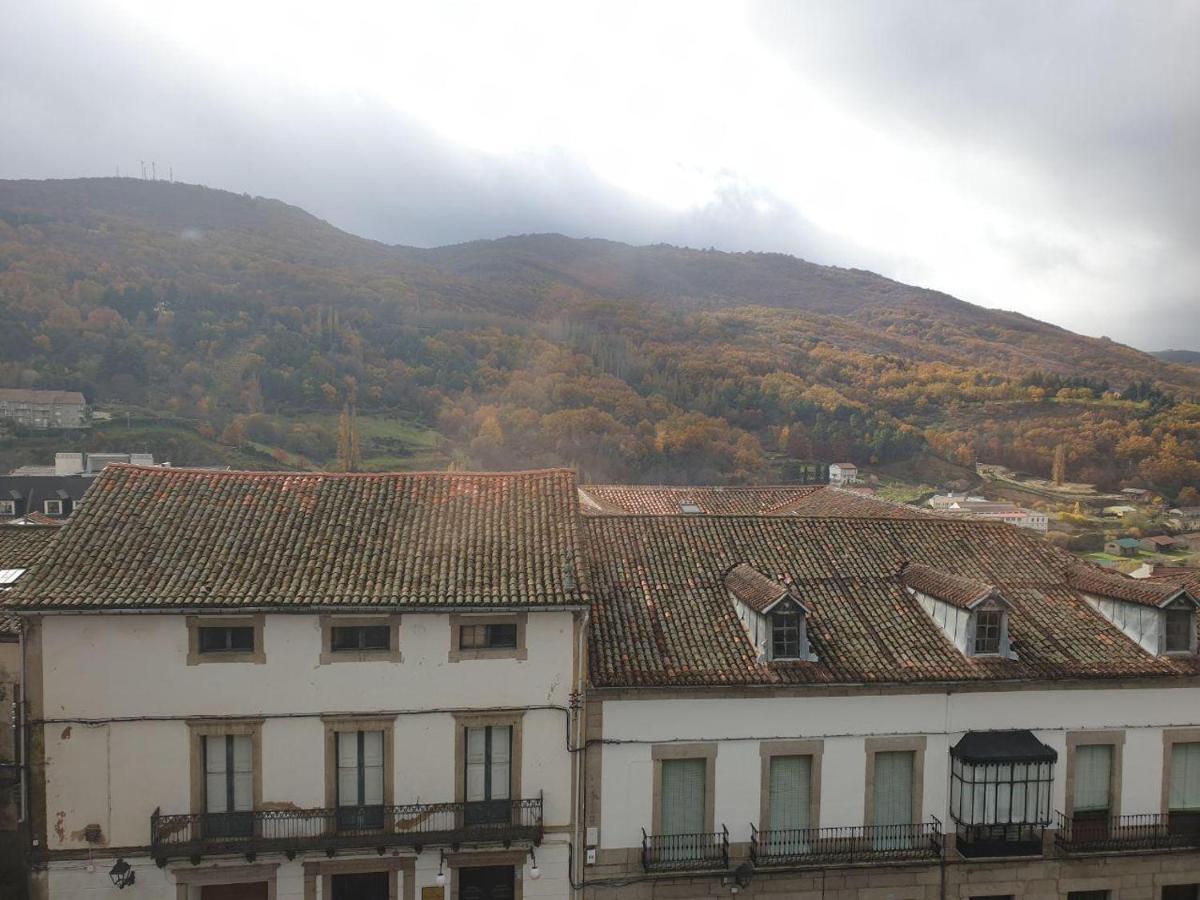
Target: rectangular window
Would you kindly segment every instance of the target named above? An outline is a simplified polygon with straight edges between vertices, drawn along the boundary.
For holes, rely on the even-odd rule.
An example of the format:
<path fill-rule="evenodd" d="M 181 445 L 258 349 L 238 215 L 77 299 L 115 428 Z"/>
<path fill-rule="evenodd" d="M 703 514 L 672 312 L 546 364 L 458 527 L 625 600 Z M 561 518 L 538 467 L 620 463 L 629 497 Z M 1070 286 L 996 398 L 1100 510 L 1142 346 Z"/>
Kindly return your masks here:
<path fill-rule="evenodd" d="M 466 727 L 465 791 L 467 824 L 474 824 L 511 821 L 512 744 L 513 726 L 503 725 Z"/>
<path fill-rule="evenodd" d="M 705 832 L 707 760 L 703 758 L 693 759 L 665 759 L 661 761 L 661 830 L 664 835 L 698 834 Z"/>
<path fill-rule="evenodd" d="M 43 503 L 43 511 L 45 515 L 58 516 L 63 514 L 63 501 L 59 500 L 45 500 Z"/>
<path fill-rule="evenodd" d="M 1161 900 L 1200 900 L 1200 883 L 1190 883 L 1188 884 L 1183 884 L 1164 886 L 1161 893 Z"/>
<path fill-rule="evenodd" d="M 15 516 L 16 513 L 15 500 L 0 500 L 0 516 Z"/>
<path fill-rule="evenodd" d="M 199 650 L 200 654 L 221 653 L 250 653 L 254 651 L 254 626 L 199 626 Z"/>
<path fill-rule="evenodd" d="M 203 738 L 206 833 L 215 836 L 250 836 L 253 832 L 253 750 L 252 737 L 247 734 L 232 735 L 210 735 Z"/>
<path fill-rule="evenodd" d="M 502 624 L 485 624 L 473 625 L 465 624 L 460 627 L 460 649 L 471 650 L 516 649 L 518 641 L 516 623 L 506 623 Z"/>
<path fill-rule="evenodd" d="M 1111 791 L 1114 748 L 1108 744 L 1080 745 L 1074 748 L 1074 781 L 1073 814 L 1078 818 L 1108 819 L 1112 805 Z"/>
<path fill-rule="evenodd" d="M 1001 610 L 980 610 L 976 612 L 974 651 L 974 655 L 999 654 L 1001 649 L 1002 618 L 1003 614 Z"/>
<path fill-rule="evenodd" d="M 1165 651 L 1169 653 L 1187 653 L 1192 651 L 1195 628 L 1194 610 L 1190 609 L 1168 609 L 1165 614 Z"/>
<path fill-rule="evenodd" d="M 1169 810 L 1173 812 L 1200 812 L 1200 742 L 1179 742 L 1171 745 L 1169 793 Z"/>
<path fill-rule="evenodd" d="M 801 655 L 801 627 L 799 610 L 788 609 L 776 612 L 771 615 L 772 631 L 772 659 L 798 659 Z"/>
<path fill-rule="evenodd" d="M 1068 900 L 1108 900 L 1110 893 L 1108 890 L 1087 890 L 1085 891 L 1072 891 L 1068 893 Z"/>
<path fill-rule="evenodd" d="M 336 652 L 386 651 L 390 649 L 391 625 L 372 625 L 370 626 L 333 626 L 331 630 L 331 651 Z"/>
<path fill-rule="evenodd" d="M 383 731 L 343 731 L 336 734 L 337 800 L 339 829 L 382 829 L 384 822 L 384 735 Z"/>
<path fill-rule="evenodd" d="M 767 828 L 772 831 L 806 829 L 810 827 L 811 792 L 812 784 L 812 756 L 772 756 L 769 762 L 769 818 Z"/>
<path fill-rule="evenodd" d="M 874 754 L 874 826 L 889 826 L 910 825 L 913 820 L 913 795 L 914 751 L 879 751 Z"/>

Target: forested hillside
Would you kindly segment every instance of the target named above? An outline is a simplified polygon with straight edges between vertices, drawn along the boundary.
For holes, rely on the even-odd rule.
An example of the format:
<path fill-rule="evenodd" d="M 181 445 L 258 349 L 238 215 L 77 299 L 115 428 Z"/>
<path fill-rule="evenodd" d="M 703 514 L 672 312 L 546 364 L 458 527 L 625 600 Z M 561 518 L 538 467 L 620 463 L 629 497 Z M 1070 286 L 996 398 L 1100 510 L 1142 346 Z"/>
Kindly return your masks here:
<path fill-rule="evenodd" d="M 1166 362 L 1106 339 L 1085 338 L 1014 313 L 989 310 L 866 272 L 819 266 L 779 254 L 734 254 L 533 235 L 426 250 L 389 246 L 354 237 L 284 203 L 185 185 L 124 178 L 0 183 L 0 386 L 78 388 L 100 406 L 185 423 L 212 446 L 270 448 L 279 465 L 330 466 L 360 458 L 379 468 L 442 464 L 503 467 L 575 463 L 594 481 L 768 481 L 787 473 L 786 460 L 846 458 L 880 464 L 935 454 L 962 465 L 978 458 L 1048 475 L 1056 446 L 1065 444 L 1070 479 L 1151 484 L 1171 494 L 1200 481 L 1200 369 Z M 360 428 L 338 418 L 353 403 Z"/>

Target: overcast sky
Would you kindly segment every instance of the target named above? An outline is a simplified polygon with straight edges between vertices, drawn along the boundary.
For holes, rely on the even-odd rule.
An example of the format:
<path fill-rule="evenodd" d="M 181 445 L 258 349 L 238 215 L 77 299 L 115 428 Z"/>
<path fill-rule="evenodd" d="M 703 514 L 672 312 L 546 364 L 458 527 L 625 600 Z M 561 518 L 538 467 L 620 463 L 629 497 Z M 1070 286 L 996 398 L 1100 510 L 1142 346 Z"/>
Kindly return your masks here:
<path fill-rule="evenodd" d="M 0 0 L 0 179 L 140 174 L 139 160 L 157 160 L 159 175 L 293 202 L 349 231 L 388 242 L 427 245 L 548 230 L 627 241 L 789 252 L 817 262 L 859 267 L 1144 348 L 1200 346 L 1200 0 L 1027 0 L 902 0 L 762 3 L 702 2 L 401 3 L 126 0 Z"/>

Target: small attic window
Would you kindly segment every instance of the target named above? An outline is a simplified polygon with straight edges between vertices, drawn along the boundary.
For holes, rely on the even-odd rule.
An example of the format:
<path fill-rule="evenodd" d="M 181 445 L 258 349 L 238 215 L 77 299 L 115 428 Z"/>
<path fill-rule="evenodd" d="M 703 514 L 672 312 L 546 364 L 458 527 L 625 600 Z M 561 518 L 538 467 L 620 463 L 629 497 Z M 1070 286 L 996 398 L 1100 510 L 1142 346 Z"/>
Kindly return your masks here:
<path fill-rule="evenodd" d="M 702 514 L 702 510 L 700 506 L 693 502 L 685 502 L 680 505 L 681 513 L 685 515 L 698 515 Z"/>
<path fill-rule="evenodd" d="M 1178 605 L 1166 609 L 1164 618 L 1163 647 L 1165 654 L 1187 654 L 1196 652 L 1196 634 L 1195 611 L 1191 606 Z"/>
<path fill-rule="evenodd" d="M 973 655 L 998 655 L 1001 651 L 1004 612 L 999 609 L 985 609 L 978 611 L 975 615 L 975 629 L 973 649 Z"/>
<path fill-rule="evenodd" d="M 771 631 L 771 659 L 778 660 L 807 659 L 805 625 L 802 612 L 798 605 L 788 600 L 777 606 L 769 615 Z"/>

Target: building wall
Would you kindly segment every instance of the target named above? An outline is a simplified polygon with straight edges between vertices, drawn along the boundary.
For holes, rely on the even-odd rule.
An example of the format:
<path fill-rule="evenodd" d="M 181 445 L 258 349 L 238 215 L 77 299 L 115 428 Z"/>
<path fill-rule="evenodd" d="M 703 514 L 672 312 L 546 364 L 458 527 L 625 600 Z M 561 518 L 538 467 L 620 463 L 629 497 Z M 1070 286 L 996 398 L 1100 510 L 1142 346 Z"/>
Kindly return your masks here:
<path fill-rule="evenodd" d="M 604 700 L 602 714 L 605 741 L 634 741 L 589 748 L 600 756 L 599 848 L 603 852 L 640 847 L 642 829 L 651 830 L 653 782 L 653 744 L 671 741 L 718 742 L 715 770 L 715 827 L 728 826 L 731 842 L 747 842 L 750 822 L 760 822 L 760 742 L 770 739 L 824 739 L 819 823 L 820 827 L 864 825 L 867 737 L 926 735 L 922 806 L 923 821 L 934 815 L 948 828 L 949 749 L 965 731 L 1028 728 L 1059 753 L 1052 798 L 1053 808 L 1065 809 L 1066 738 L 1068 731 L 1122 729 L 1125 733 L 1121 787 L 1121 814 L 1156 813 L 1161 811 L 1164 750 L 1163 730 L 1200 724 L 1200 688 L 1133 688 L 1129 689 L 972 691 L 963 693 L 857 694 L 845 696 L 703 699 Z"/>
<path fill-rule="evenodd" d="M 448 660 L 452 639 L 447 614 L 404 614 L 399 624 L 401 662 L 339 662 L 321 666 L 321 626 L 316 614 L 266 615 L 263 634 L 266 663 L 217 663 L 187 666 L 188 632 L 184 615 L 60 615 L 41 618 L 42 693 L 46 719 L 62 720 L 45 726 L 47 850 L 99 849 L 83 840 L 85 825 L 100 824 L 103 837 L 99 847 L 136 847 L 148 844 L 151 812 L 190 812 L 189 716 L 262 717 L 262 797 L 265 804 L 324 807 L 325 751 L 323 713 L 394 713 L 394 802 L 452 802 L 455 798 L 455 710 L 568 706 L 573 674 L 574 622 L 570 612 L 530 612 L 526 627 L 527 659 Z M 565 827 L 571 822 L 571 758 L 565 747 L 566 713 L 556 708 L 529 708 L 522 719 L 521 794 L 530 798 L 544 790 L 546 828 Z"/>

